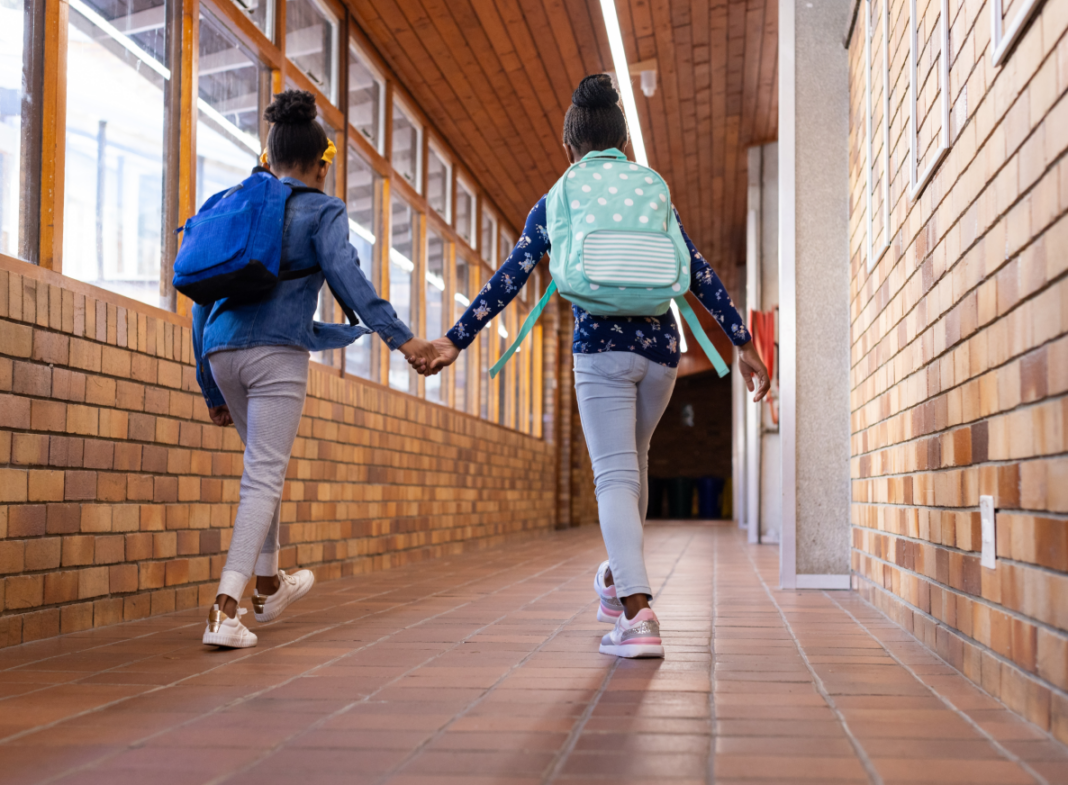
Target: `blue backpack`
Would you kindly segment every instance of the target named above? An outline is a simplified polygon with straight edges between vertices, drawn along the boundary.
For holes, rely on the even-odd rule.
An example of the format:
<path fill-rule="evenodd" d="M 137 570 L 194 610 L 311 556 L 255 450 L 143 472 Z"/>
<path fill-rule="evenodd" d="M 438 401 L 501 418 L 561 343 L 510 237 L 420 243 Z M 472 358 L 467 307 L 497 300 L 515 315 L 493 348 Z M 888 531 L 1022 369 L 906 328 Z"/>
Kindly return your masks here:
<path fill-rule="evenodd" d="M 267 293 L 281 281 L 302 278 L 319 271 L 319 265 L 293 270 L 282 270 L 282 238 L 286 203 L 293 194 L 306 191 L 317 192 L 314 188 L 289 186 L 267 172 L 257 172 L 236 186 L 211 196 L 196 215 L 190 218 L 179 231 L 185 234 L 175 260 L 173 282 L 174 288 L 202 306 L 232 296 L 253 297 Z"/>

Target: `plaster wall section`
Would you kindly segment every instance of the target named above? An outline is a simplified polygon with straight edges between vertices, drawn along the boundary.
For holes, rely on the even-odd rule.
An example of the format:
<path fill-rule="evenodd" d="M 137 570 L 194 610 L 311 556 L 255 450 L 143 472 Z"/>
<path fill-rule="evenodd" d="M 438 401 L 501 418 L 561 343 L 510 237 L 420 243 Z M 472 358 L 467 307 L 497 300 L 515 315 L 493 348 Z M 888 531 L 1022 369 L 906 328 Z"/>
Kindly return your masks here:
<path fill-rule="evenodd" d="M 796 221 L 795 249 L 796 351 L 796 574 L 846 574 L 849 570 L 850 473 L 849 378 L 850 315 L 849 308 L 849 60 L 838 33 L 847 28 L 852 0 L 824 0 L 796 3 L 795 143 Z"/>

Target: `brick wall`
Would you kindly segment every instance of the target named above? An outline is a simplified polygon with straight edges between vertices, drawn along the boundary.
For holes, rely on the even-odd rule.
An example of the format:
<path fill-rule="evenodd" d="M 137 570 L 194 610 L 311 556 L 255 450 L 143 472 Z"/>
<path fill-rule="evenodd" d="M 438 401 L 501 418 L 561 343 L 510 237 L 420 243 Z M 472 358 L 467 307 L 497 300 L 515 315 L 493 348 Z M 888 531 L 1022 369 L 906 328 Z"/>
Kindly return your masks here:
<path fill-rule="evenodd" d="M 243 449 L 235 430 L 211 425 L 194 376 L 188 320 L 117 297 L 17 261 L 0 259 L 0 646 L 204 604 L 213 600 L 238 501 Z M 498 542 L 501 538 L 553 528 L 555 448 L 549 444 L 376 385 L 333 375 L 314 365 L 305 410 L 289 469 L 282 510 L 282 567 L 312 567 L 321 580 L 385 568 Z"/>
<path fill-rule="evenodd" d="M 678 378 L 671 400 L 652 438 L 649 457 L 649 475 L 658 478 L 712 476 L 726 479 L 732 476 L 732 388 L 730 376 L 721 379 L 713 370 L 696 375 Z M 683 408 L 688 404 L 693 407 L 694 419 L 692 428 L 683 424 Z"/>
<path fill-rule="evenodd" d="M 1068 162 L 1063 155 L 1068 144 L 1068 2 L 1045 2 L 1007 60 L 998 68 L 991 63 L 991 11 L 987 2 L 950 0 L 951 148 L 917 200 L 908 194 L 908 2 L 890 0 L 890 243 L 881 257 L 881 136 L 882 34 L 877 10 L 873 75 L 875 115 L 874 218 L 877 263 L 870 274 L 866 265 L 865 5 L 850 43 L 851 158 L 852 478 L 852 562 L 859 590 L 969 677 L 1057 737 L 1068 742 L 1068 378 Z M 980 566 L 979 495 L 992 494 L 997 508 L 997 567 L 991 571 Z M 936 82 L 920 91 L 922 171 L 931 160 L 939 94 Z M 921 45 L 935 46 L 939 3 L 919 0 Z M 932 62 L 928 52 L 919 58 L 921 77 Z"/>

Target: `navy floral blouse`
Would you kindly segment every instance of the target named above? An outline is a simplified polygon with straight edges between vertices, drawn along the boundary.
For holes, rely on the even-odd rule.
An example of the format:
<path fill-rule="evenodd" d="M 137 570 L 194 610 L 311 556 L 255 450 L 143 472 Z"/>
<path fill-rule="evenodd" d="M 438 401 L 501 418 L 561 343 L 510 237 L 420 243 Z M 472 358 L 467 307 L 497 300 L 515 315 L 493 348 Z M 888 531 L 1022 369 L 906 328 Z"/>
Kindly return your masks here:
<path fill-rule="evenodd" d="M 533 269 L 551 248 L 546 227 L 546 198 L 542 197 L 529 213 L 523 233 L 509 257 L 489 280 L 447 336 L 460 350 L 468 348 L 482 328 L 511 302 L 528 279 Z M 609 317 L 593 315 L 572 304 L 575 320 L 573 352 L 587 354 L 614 351 L 634 352 L 666 367 L 677 367 L 679 360 L 679 332 L 671 310 L 659 317 Z M 719 278 L 686 235 L 680 220 L 679 226 L 691 256 L 691 290 L 717 320 L 735 345 L 742 345 L 750 341 L 750 335 Z"/>

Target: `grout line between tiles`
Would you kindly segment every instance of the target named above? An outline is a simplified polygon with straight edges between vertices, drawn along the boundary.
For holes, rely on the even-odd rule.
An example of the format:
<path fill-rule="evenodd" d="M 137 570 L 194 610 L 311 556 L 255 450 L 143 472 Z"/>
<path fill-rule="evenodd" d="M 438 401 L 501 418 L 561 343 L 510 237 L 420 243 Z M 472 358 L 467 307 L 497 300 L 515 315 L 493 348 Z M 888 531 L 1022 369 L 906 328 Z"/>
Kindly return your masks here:
<path fill-rule="evenodd" d="M 741 549 L 752 566 L 755 574 L 769 599 L 775 607 L 786 629 L 789 633 L 801 658 L 812 677 L 814 686 L 836 717 L 873 785 L 883 785 L 883 781 L 863 746 L 852 732 L 844 715 L 826 688 L 810 661 L 786 616 L 760 572 L 753 559 L 749 548 L 743 546 Z"/>
<path fill-rule="evenodd" d="M 869 630 L 867 626 L 852 613 L 835 599 L 824 592 L 825 596 L 855 622 L 861 629 L 881 646 L 887 653 L 893 659 L 948 708 L 955 713 L 982 736 L 1006 759 L 1018 765 L 1042 785 L 1049 785 L 1049 782 L 1036 771 L 1025 761 L 1002 745 L 995 737 L 983 728 L 972 718 L 960 709 L 949 699 L 921 678 L 912 668 L 893 652 Z M 952 668 L 949 664 L 936 654 L 932 653 L 940 661 Z M 925 645 L 924 651 L 930 651 Z"/>

